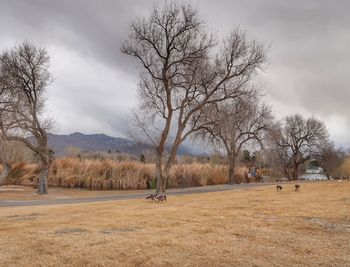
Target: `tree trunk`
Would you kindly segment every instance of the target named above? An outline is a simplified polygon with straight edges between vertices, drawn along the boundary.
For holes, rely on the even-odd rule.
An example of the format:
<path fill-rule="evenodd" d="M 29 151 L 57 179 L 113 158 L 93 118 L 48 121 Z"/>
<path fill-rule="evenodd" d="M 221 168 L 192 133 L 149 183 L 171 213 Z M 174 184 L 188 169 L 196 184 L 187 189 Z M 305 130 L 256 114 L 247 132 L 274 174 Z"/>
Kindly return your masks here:
<path fill-rule="evenodd" d="M 157 151 L 156 162 L 156 170 L 157 188 L 157 192 L 165 192 L 165 187 L 166 183 L 165 182 L 165 178 L 163 174 L 162 158 L 162 154 L 158 152 Z"/>
<path fill-rule="evenodd" d="M 169 176 L 170 170 L 173 164 L 171 163 L 173 162 L 167 162 L 167 163 L 164 170 L 163 174 L 164 178 L 164 193 L 165 191 L 165 187 L 166 187 Z"/>
<path fill-rule="evenodd" d="M 48 175 L 49 171 L 50 163 L 46 162 L 42 162 L 41 167 L 39 178 L 39 184 L 37 193 L 40 194 L 47 194 L 48 182 Z"/>
<path fill-rule="evenodd" d="M 166 180 L 164 176 L 162 174 L 162 179 L 160 179 L 159 188 L 157 191 L 158 192 L 165 193 L 166 187 Z"/>
<path fill-rule="evenodd" d="M 299 165 L 296 163 L 294 163 L 293 174 L 293 180 L 298 180 L 298 169 Z"/>
<path fill-rule="evenodd" d="M 46 194 L 48 193 L 47 190 L 48 171 L 48 169 L 47 167 L 43 167 L 40 172 L 39 181 L 38 194 Z"/>
<path fill-rule="evenodd" d="M 229 184 L 231 185 L 235 185 L 233 184 L 238 183 L 240 182 L 235 179 L 235 157 L 230 156 L 229 159 L 229 171 L 228 169 L 229 175 Z"/>
<path fill-rule="evenodd" d="M 291 180 L 291 179 L 290 170 L 289 172 L 287 168 L 283 168 L 283 172 L 288 179 Z"/>
<path fill-rule="evenodd" d="M 235 168 L 234 164 L 231 164 L 230 162 L 229 167 L 229 183 L 230 185 L 234 185 L 235 181 L 235 176 L 234 172 Z"/>
<path fill-rule="evenodd" d="M 3 169 L 2 172 L 0 174 L 0 186 L 6 178 L 9 173 L 11 169 L 11 168 L 10 164 L 9 164 L 5 162 L 3 163 L 2 164 Z"/>

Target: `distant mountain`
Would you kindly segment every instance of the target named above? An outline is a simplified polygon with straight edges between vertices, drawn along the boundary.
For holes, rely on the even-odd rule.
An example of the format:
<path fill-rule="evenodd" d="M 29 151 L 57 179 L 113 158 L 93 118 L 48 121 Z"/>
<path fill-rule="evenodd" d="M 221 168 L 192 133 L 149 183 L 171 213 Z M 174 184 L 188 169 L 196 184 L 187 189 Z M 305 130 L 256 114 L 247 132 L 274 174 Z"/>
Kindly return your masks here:
<path fill-rule="evenodd" d="M 128 139 L 111 137 L 104 134 L 89 134 L 75 133 L 67 135 L 60 135 L 48 133 L 48 139 L 49 147 L 54 150 L 57 157 L 64 156 L 66 152 L 66 148 L 71 147 L 76 147 L 81 149 L 81 151 L 95 152 L 100 151 L 105 152 L 109 151 L 116 152 L 118 151 L 124 153 L 135 155 L 139 155 L 143 152 L 147 150 L 151 150 L 153 148 L 149 145 L 135 142 Z M 192 150 L 184 146 L 180 146 L 178 153 L 180 155 L 193 155 Z"/>

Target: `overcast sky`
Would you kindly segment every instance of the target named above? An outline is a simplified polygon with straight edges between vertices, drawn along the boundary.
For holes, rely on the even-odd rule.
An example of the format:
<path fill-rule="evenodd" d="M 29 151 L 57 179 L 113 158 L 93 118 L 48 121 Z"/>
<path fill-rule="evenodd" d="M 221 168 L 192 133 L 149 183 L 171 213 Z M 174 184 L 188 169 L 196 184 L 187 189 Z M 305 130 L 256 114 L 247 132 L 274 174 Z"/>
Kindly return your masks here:
<path fill-rule="evenodd" d="M 137 73 L 131 60 L 120 53 L 120 45 L 125 38 L 131 21 L 141 14 L 147 14 L 154 1 L 138 0 L 119 1 L 115 0 L 0 0 L 0 50 L 11 47 L 25 39 L 46 47 L 51 57 L 51 67 L 55 80 L 48 90 L 49 101 L 48 110 L 57 122 L 56 133 L 82 132 L 87 133 L 104 133 L 114 136 L 125 136 L 128 117 L 131 108 L 136 106 L 136 89 Z M 279 0 L 216 0 L 193 1 L 208 22 L 210 29 L 219 36 L 223 36 L 238 26 L 247 32 L 248 37 L 264 43 L 270 47 L 268 55 L 269 63 L 266 71 L 260 79 L 266 94 L 266 101 L 271 104 L 277 118 L 298 112 L 308 116 L 314 116 L 325 121 L 332 138 L 337 145 L 350 146 L 350 0 L 305 0 L 301 1 Z"/>

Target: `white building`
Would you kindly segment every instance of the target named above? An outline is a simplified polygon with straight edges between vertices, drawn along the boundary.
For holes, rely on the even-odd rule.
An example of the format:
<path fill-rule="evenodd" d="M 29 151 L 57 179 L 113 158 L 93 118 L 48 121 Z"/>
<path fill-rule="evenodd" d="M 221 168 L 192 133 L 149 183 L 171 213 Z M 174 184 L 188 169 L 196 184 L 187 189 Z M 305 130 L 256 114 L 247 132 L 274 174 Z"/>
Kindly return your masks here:
<path fill-rule="evenodd" d="M 326 180 L 328 179 L 324 172 L 323 168 L 321 167 L 312 166 L 312 167 L 307 168 L 304 174 L 301 174 L 299 177 L 300 180 Z"/>
<path fill-rule="evenodd" d="M 312 167 L 308 167 L 306 170 L 306 174 L 324 174 L 324 171 L 322 167 L 314 166 L 310 166 Z"/>

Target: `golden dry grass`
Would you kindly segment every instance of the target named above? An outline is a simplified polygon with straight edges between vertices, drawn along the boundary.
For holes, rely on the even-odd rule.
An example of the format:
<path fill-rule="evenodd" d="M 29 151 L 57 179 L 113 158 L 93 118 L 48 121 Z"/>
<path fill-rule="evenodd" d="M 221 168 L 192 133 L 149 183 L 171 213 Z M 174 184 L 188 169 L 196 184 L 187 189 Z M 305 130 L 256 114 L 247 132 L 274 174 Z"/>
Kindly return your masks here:
<path fill-rule="evenodd" d="M 346 177 L 350 177 L 350 157 L 347 157 L 344 161 L 340 167 L 340 172 L 341 176 Z"/>
<path fill-rule="evenodd" d="M 51 167 L 49 181 L 50 185 L 70 187 L 79 187 L 93 189 L 147 189 L 149 183 L 154 177 L 153 171 L 154 167 L 152 164 L 144 164 L 139 162 L 125 161 L 119 162 L 111 160 L 98 160 L 71 158 L 62 158 L 54 161 Z"/>
<path fill-rule="evenodd" d="M 60 158 L 55 160 L 50 168 L 49 181 L 49 186 L 55 186 L 75 188 L 85 188 L 95 190 L 105 190 L 146 189 L 155 185 L 155 164 L 146 164 L 135 161 L 123 161 L 82 159 L 71 157 Z M 194 163 L 190 164 L 177 164 L 172 167 L 169 174 L 168 187 L 185 187 L 206 185 L 225 184 L 228 182 L 228 170 L 226 165 Z M 39 167 L 35 164 L 29 164 L 22 162 L 14 165 L 12 170 L 5 181 L 5 184 L 16 185 L 33 185 L 37 184 L 39 173 Z M 236 174 L 239 180 L 243 181 L 247 167 L 239 166 L 236 169 Z"/>
<path fill-rule="evenodd" d="M 286 184 L 282 193 L 276 193 L 274 186 L 245 190 L 182 196 L 171 196 L 165 204 L 158 204 L 140 200 L 57 206 L 6 208 L 0 208 L 0 266 L 7 266 L 239 266 L 350 266 L 350 182 L 303 183 L 301 193 L 293 192 L 293 184 Z"/>

